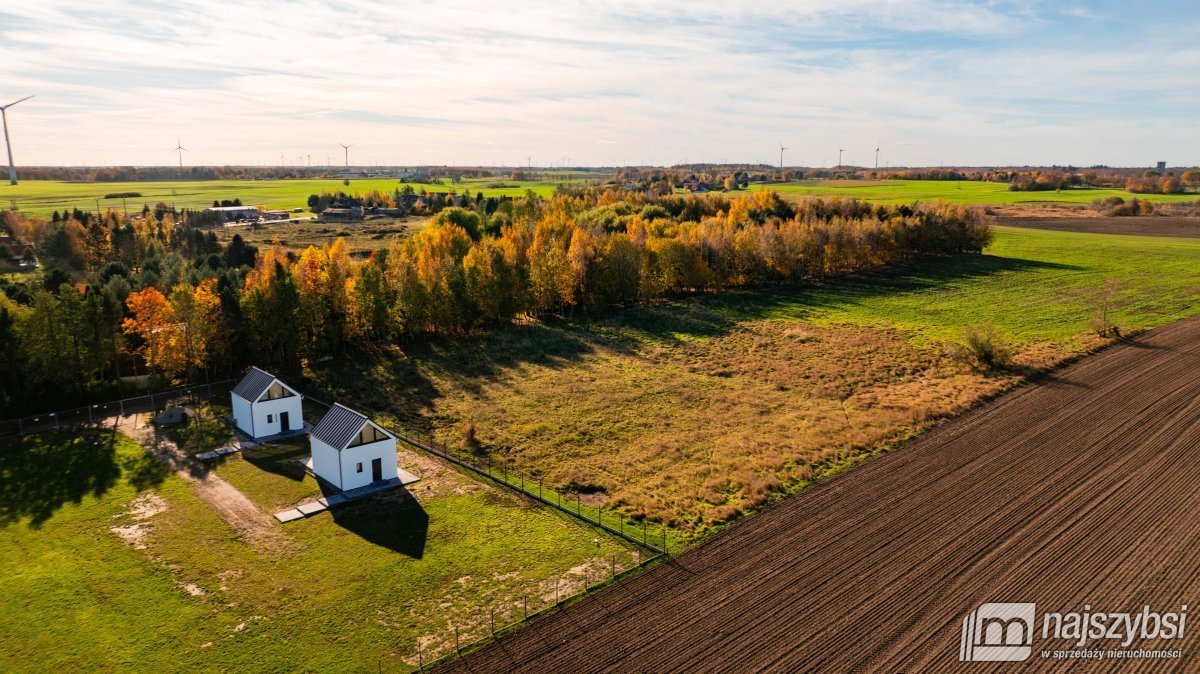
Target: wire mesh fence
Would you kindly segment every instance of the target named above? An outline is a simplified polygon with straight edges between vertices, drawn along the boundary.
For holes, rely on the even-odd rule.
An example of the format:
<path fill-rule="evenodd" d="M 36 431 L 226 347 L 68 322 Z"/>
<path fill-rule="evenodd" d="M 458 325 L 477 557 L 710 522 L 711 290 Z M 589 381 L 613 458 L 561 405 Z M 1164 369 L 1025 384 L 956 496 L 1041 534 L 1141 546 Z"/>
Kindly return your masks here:
<path fill-rule="evenodd" d="M 238 380 L 228 379 L 219 381 L 173 388 L 118 400 L 32 415 L 0 421 L 0 437 L 18 436 L 98 423 L 113 417 L 161 410 L 173 405 L 212 399 L 217 396 L 226 395 Z"/>
<path fill-rule="evenodd" d="M 527 588 L 525 592 L 509 595 L 504 601 L 490 605 L 483 609 L 457 613 L 448 617 L 445 629 L 419 637 L 414 645 L 415 649 L 410 658 L 423 670 L 445 660 L 457 657 L 505 634 L 523 623 L 600 589 L 663 557 L 661 553 L 648 553 L 639 547 L 618 552 L 550 578 Z"/>

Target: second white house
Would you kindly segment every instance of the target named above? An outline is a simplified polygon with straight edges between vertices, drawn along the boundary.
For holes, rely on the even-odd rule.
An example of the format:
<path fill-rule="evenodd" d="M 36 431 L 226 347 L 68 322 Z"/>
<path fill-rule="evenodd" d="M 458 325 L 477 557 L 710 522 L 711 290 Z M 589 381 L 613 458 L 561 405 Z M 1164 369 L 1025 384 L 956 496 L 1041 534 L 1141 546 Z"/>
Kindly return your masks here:
<path fill-rule="evenodd" d="M 303 428 L 302 396 L 275 376 L 256 367 L 252 367 L 246 375 L 231 391 L 231 402 L 234 420 L 238 428 L 252 438 L 262 438 Z"/>
<path fill-rule="evenodd" d="M 315 475 L 343 491 L 360 487 L 376 482 L 398 478 L 396 437 L 363 415 L 340 404 L 334 404 L 321 420 L 310 432 L 312 459 L 311 467 Z"/>

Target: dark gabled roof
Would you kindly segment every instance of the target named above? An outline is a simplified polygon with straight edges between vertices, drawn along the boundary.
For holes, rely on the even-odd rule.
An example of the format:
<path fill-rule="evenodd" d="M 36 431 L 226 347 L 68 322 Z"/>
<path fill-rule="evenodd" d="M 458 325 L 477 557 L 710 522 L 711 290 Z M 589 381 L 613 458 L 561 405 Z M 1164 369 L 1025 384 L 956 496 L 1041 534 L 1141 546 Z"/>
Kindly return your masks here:
<path fill-rule="evenodd" d="M 310 436 L 319 440 L 339 451 L 347 447 L 350 442 L 355 438 L 368 420 L 365 416 L 344 406 L 339 403 L 335 403 L 314 428 L 310 432 Z"/>
<path fill-rule="evenodd" d="M 238 384 L 232 389 L 232 393 L 253 404 L 270 386 L 276 380 L 275 376 L 256 367 L 252 367 Z"/>

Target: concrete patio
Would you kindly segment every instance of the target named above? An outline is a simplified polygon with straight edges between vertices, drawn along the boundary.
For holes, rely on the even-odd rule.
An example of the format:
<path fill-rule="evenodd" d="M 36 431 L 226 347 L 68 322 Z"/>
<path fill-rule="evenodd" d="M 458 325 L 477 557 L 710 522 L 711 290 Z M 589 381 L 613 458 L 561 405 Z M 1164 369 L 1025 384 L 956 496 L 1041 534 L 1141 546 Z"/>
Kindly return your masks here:
<path fill-rule="evenodd" d="M 286 523 L 314 515 L 333 507 L 405 486 L 419 481 L 419 477 L 402 469 L 398 469 L 399 477 L 374 483 L 358 488 L 338 492 L 303 503 L 293 508 L 275 514 L 275 518 L 282 523 Z M 301 462 L 305 467 L 306 471 L 312 474 L 311 465 L 311 456 Z"/>

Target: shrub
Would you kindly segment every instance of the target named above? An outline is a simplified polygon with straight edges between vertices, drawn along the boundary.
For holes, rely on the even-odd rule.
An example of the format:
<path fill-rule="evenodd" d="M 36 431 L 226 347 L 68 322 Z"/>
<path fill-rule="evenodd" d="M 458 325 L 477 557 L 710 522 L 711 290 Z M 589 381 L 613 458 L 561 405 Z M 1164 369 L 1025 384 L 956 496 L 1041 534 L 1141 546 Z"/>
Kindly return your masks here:
<path fill-rule="evenodd" d="M 957 356 L 973 368 L 984 372 L 999 371 L 1008 368 L 1012 362 L 1012 350 L 997 328 L 991 322 L 968 326 L 963 330 L 960 343 L 956 346 Z"/>

